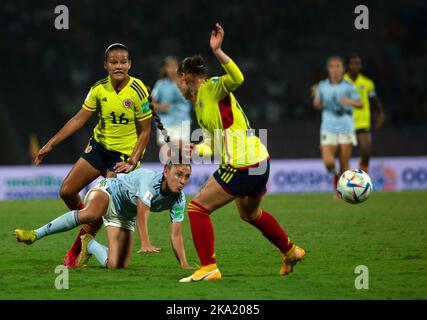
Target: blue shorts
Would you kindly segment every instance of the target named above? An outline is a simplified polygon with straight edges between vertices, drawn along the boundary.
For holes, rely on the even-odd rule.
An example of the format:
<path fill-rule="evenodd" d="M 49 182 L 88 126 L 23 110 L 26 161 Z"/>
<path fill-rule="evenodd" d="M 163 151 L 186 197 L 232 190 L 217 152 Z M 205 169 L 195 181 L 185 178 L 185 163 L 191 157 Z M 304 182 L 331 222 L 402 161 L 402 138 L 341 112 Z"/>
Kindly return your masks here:
<path fill-rule="evenodd" d="M 114 171 L 114 168 L 117 162 L 123 162 L 127 161 L 129 157 L 127 155 L 117 152 L 108 150 L 104 147 L 92 137 L 90 140 L 81 157 L 87 161 L 95 168 L 101 171 L 102 175 L 105 176 L 108 171 Z"/>
<path fill-rule="evenodd" d="M 212 175 L 227 193 L 237 197 L 243 197 L 248 196 L 252 198 L 259 199 L 265 194 L 267 190 L 266 186 L 269 178 L 270 161 L 268 159 L 259 163 L 259 167 L 241 169 L 233 167 L 229 165 L 221 165 L 220 168 Z M 260 174 L 252 174 L 256 171 Z"/>

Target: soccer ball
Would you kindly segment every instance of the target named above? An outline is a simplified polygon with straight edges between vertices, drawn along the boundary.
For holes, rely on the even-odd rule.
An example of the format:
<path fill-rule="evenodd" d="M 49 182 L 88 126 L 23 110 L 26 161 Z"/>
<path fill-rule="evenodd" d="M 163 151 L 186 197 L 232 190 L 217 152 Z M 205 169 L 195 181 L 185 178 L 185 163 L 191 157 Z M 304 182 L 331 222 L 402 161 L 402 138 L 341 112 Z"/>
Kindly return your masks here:
<path fill-rule="evenodd" d="M 372 191 L 372 183 L 371 179 L 367 173 L 362 170 L 358 169 L 351 169 L 344 172 L 340 177 L 337 186 L 337 190 L 341 198 L 347 202 L 353 204 L 358 204 L 363 202 L 367 200 L 370 195 Z"/>

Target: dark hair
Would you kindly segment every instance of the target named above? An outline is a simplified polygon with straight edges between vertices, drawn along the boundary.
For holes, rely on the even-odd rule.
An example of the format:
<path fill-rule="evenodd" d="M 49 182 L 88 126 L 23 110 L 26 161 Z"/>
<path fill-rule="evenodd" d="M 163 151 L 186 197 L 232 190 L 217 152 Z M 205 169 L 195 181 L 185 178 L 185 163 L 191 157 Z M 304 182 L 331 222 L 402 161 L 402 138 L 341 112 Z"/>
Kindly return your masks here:
<path fill-rule="evenodd" d="M 178 67 L 178 73 L 188 73 L 193 75 L 206 76 L 207 76 L 207 70 L 203 57 L 200 55 L 194 55 L 190 57 L 187 57 L 181 61 Z"/>
<path fill-rule="evenodd" d="M 149 95 L 147 99 L 148 99 L 149 105 L 150 110 L 151 108 L 152 113 L 152 117 L 156 123 L 157 128 L 158 128 L 162 135 L 165 142 L 166 143 L 168 144 L 170 141 L 170 137 L 167 132 L 160 118 L 155 110 L 154 106 L 152 102 L 151 90 L 148 90 Z"/>
<path fill-rule="evenodd" d="M 190 168 L 191 170 L 192 168 L 192 167 L 190 163 L 184 163 L 184 161 L 175 162 L 171 160 L 173 159 L 169 159 L 165 165 L 163 166 L 169 168 L 170 170 L 173 166 L 178 165 L 184 165 Z"/>
<path fill-rule="evenodd" d="M 351 60 L 352 59 L 356 59 L 356 58 L 360 59 L 363 64 L 363 62 L 362 58 L 359 54 L 355 53 L 350 54 L 347 58 L 347 64 L 349 64 Z"/>
<path fill-rule="evenodd" d="M 107 60 L 108 56 L 109 53 L 114 50 L 123 50 L 127 52 L 129 57 L 129 50 L 124 44 L 120 43 L 113 43 L 106 48 L 105 53 L 104 59 Z"/>

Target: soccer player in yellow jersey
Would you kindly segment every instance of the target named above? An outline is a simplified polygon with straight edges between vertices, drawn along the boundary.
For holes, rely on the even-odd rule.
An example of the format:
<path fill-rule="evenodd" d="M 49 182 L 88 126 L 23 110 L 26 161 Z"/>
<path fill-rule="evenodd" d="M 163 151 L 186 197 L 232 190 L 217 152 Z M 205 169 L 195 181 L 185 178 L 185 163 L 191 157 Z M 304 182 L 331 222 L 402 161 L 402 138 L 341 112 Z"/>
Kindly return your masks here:
<path fill-rule="evenodd" d="M 148 100 L 148 92 L 142 81 L 136 78 L 129 76 L 128 72 L 131 67 L 128 48 L 122 44 L 116 43 L 109 46 L 105 52 L 104 68 L 109 73 L 107 77 L 95 83 L 91 88 L 79 112 L 66 123 L 46 144 L 39 152 L 34 161 L 36 165 L 40 164 L 45 156 L 58 144 L 81 128 L 97 110 L 98 111 L 99 121 L 94 129 L 94 133 L 82 155 L 65 178 L 60 189 L 60 195 L 63 200 L 70 210 L 79 210 L 84 208 L 79 193 L 82 189 L 101 175 L 111 177 L 113 173 L 123 172 L 127 173 L 134 169 L 138 164 L 148 143 L 151 131 L 151 119 L 152 115 Z M 80 236 L 89 233 L 94 236 L 102 225 L 102 219 L 96 223 L 85 224 L 81 229 L 72 247 L 65 257 L 64 264 L 68 267 L 75 267 L 81 248 Z"/>
<path fill-rule="evenodd" d="M 382 127 L 384 120 L 384 113 L 382 104 L 376 93 L 374 82 L 362 74 L 361 75 L 362 65 L 362 60 L 360 56 L 355 53 L 348 58 L 348 73 L 345 74 L 344 78 L 348 81 L 356 86 L 361 96 L 363 107 L 361 108 L 354 108 L 353 112 L 355 128 L 359 147 L 360 155 L 359 168 L 368 173 L 369 163 L 371 152 L 372 140 L 370 131 L 371 123 L 371 106 L 374 111 L 376 111 L 375 129 L 378 129 Z"/>
<path fill-rule="evenodd" d="M 194 145 L 191 152 L 201 154 L 213 152 L 218 148 L 218 140 L 222 141 L 219 148 L 222 155 L 222 163 L 220 167 L 206 183 L 188 206 L 188 211 L 193 241 L 202 266 L 192 275 L 179 281 L 184 282 L 221 279 L 221 273 L 217 267 L 214 249 L 214 233 L 210 217 L 211 213 L 230 202 L 235 200 L 240 217 L 260 230 L 264 236 L 274 244 L 280 251 L 282 260 L 280 275 L 285 275 L 291 272 L 295 263 L 303 259 L 305 254 L 304 250 L 294 245 L 273 216 L 267 212 L 261 209 L 261 200 L 266 191 L 266 185 L 269 174 L 269 155 L 265 147 L 251 129 L 248 119 L 234 96 L 232 92 L 240 86 L 244 79 L 242 73 L 236 65 L 221 49 L 225 30 L 217 23 L 210 37 L 210 46 L 214 54 L 226 72 L 224 76 L 207 79 L 206 68 L 202 57 L 197 55 L 184 59 L 180 64 L 178 71 L 180 78 L 179 88 L 185 97 L 193 102 L 198 122 L 201 128 L 209 132 L 211 137 L 218 136 L 218 130 L 221 130 L 221 139 L 214 139 L 215 145 L 212 146 L 211 142 Z"/>

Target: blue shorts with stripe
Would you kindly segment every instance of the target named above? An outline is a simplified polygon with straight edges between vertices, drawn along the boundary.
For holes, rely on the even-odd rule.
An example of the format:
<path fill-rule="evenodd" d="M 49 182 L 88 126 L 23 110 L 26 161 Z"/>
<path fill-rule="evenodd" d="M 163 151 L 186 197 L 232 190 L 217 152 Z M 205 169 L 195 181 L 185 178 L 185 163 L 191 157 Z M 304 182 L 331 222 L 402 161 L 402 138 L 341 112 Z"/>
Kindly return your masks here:
<path fill-rule="evenodd" d="M 265 194 L 267 190 L 266 186 L 269 178 L 270 161 L 268 159 L 261 162 L 257 168 L 235 168 L 229 165 L 221 165 L 219 169 L 214 172 L 213 176 L 226 192 L 237 197 L 243 197 L 248 196 L 252 198 L 259 199 Z"/>
<path fill-rule="evenodd" d="M 108 171 L 113 171 L 115 166 L 117 162 L 124 162 L 128 160 L 128 156 L 119 152 L 111 151 L 105 148 L 97 141 L 92 137 L 89 142 L 86 148 L 81 157 L 87 161 L 95 168 L 101 171 L 101 173 L 104 177 Z"/>

